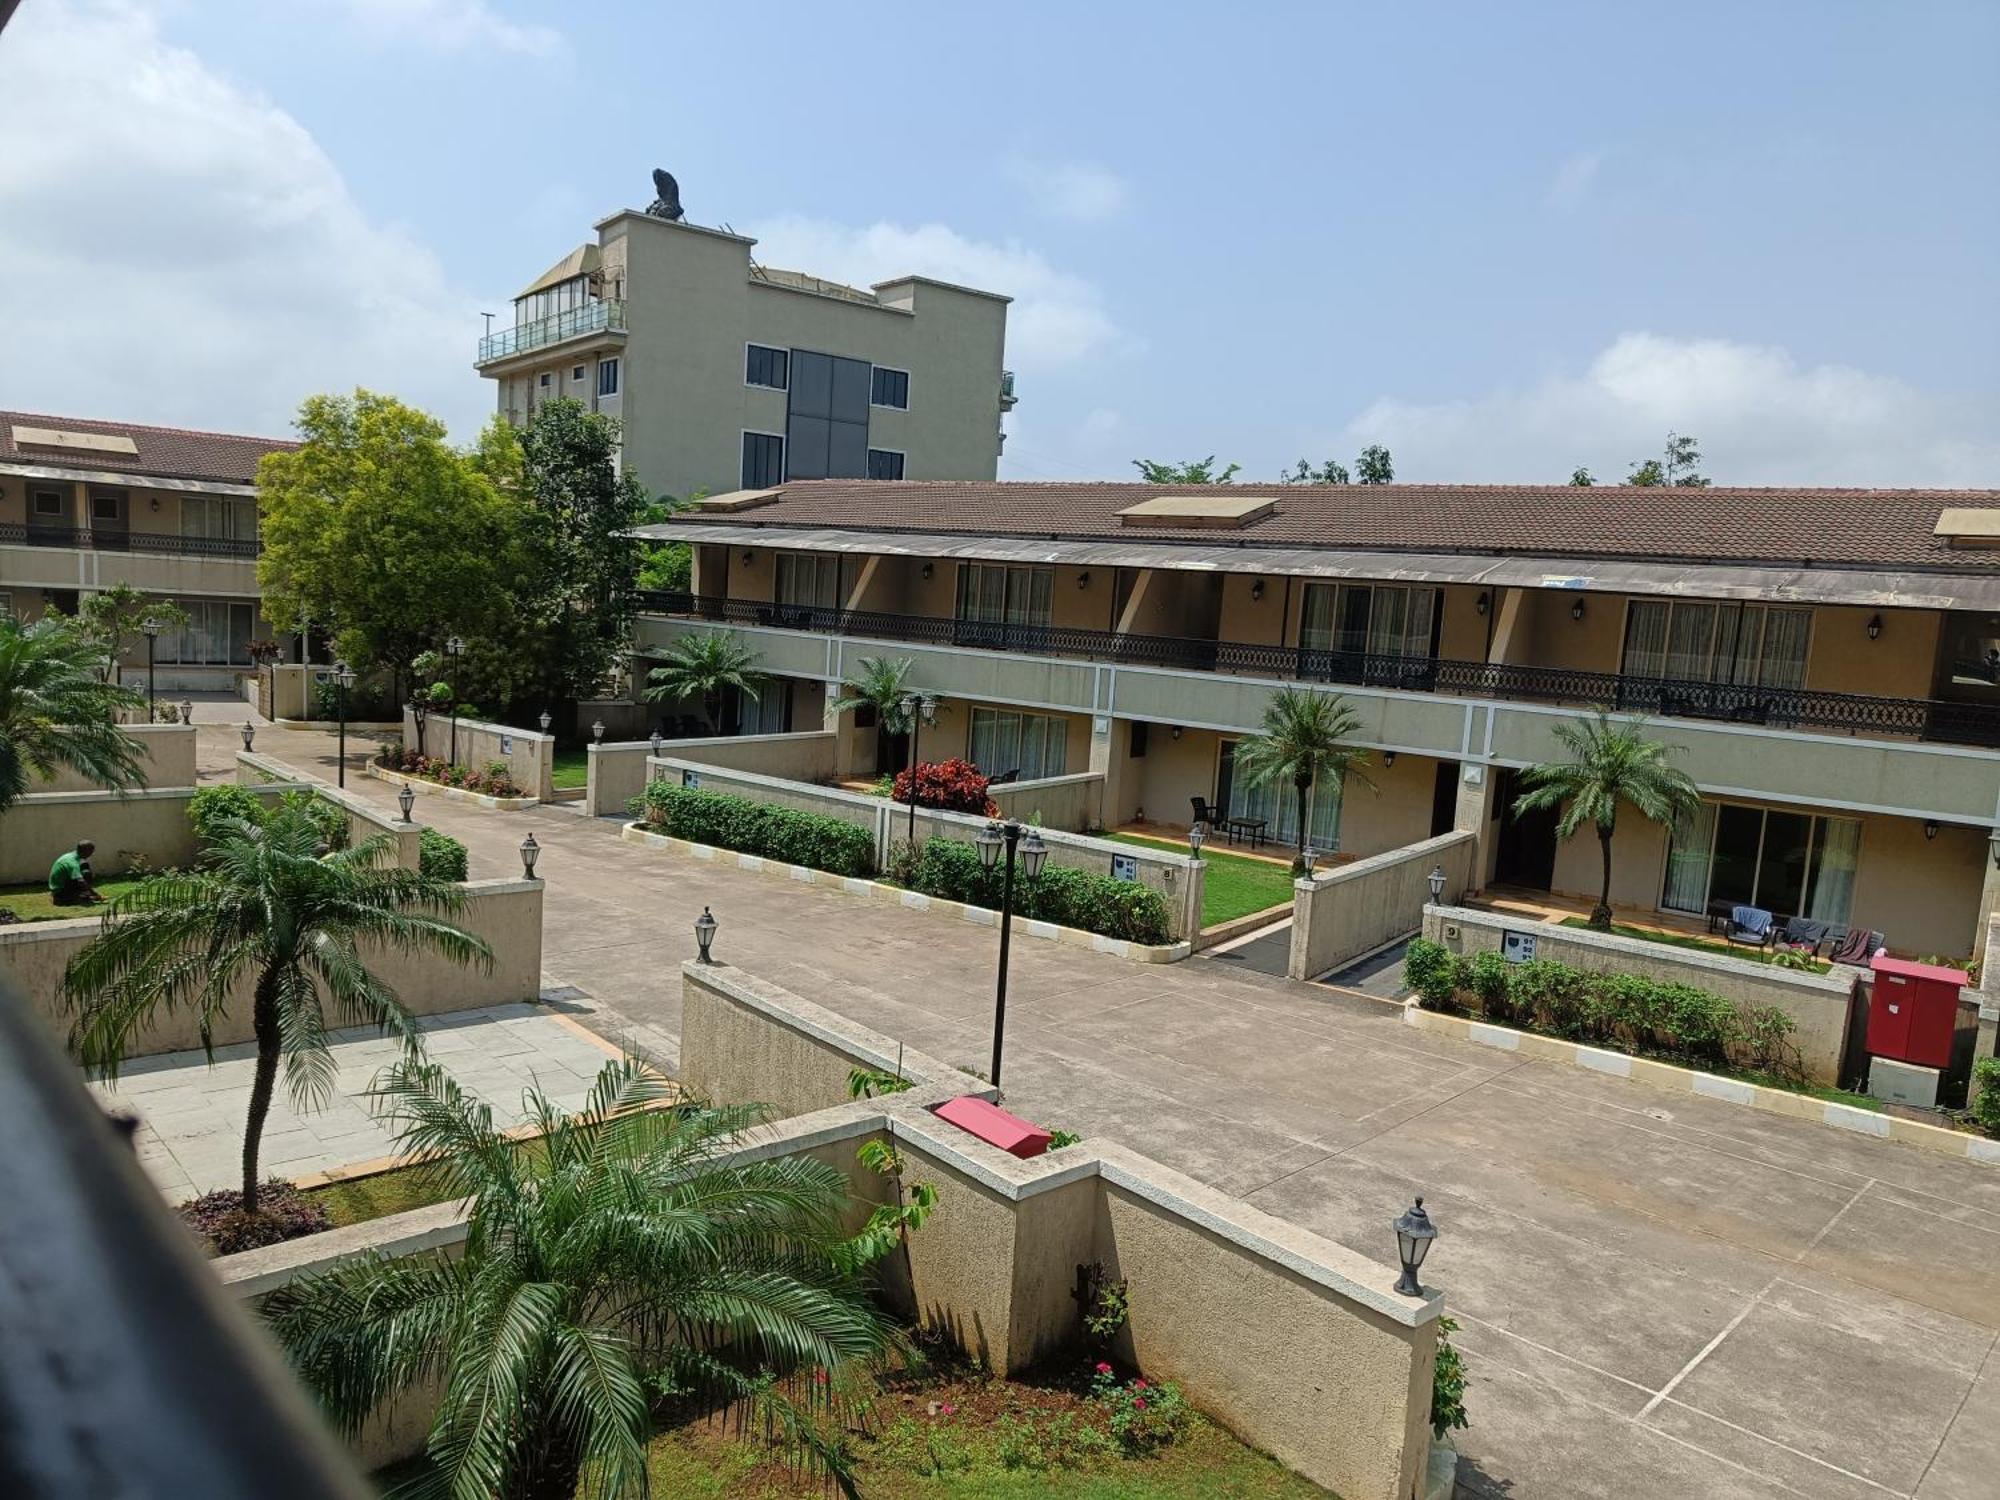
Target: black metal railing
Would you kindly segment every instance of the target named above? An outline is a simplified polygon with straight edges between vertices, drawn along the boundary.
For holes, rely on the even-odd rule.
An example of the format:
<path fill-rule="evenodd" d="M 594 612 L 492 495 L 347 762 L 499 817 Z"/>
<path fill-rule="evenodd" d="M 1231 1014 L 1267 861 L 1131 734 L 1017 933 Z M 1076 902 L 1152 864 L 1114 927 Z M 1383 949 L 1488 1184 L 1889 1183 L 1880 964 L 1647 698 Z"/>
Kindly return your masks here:
<path fill-rule="evenodd" d="M 54 547 L 100 551 L 250 559 L 258 556 L 261 548 L 259 541 L 133 531 L 94 530 L 64 526 L 0 524 L 0 544 Z"/>
<path fill-rule="evenodd" d="M 680 592 L 642 591 L 637 600 L 641 612 L 819 633 L 1082 659 L 1124 665 L 1218 672 L 1400 691 L 1607 708 L 1650 716 L 1907 737 L 1974 746 L 2000 747 L 2000 706 L 1638 676 L 1516 665 L 1122 633 L 1095 629 L 988 622 L 738 600 Z"/>

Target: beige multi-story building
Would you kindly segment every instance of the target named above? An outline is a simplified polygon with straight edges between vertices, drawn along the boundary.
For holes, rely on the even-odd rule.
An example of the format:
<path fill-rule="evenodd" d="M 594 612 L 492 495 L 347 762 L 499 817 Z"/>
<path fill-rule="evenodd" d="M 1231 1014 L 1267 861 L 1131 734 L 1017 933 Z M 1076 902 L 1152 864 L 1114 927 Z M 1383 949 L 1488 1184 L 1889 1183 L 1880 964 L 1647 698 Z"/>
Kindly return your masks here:
<path fill-rule="evenodd" d="M 259 610 L 256 467 L 263 454 L 295 445 L 272 439 L 0 410 L 0 612 L 31 621 L 53 607 L 73 614 L 84 596 L 124 583 L 177 604 L 189 615 L 187 627 L 162 633 L 155 644 L 157 685 L 163 690 L 227 689 L 251 663 L 248 643 L 274 634 Z M 143 643 L 126 670 L 145 663 Z"/>
<path fill-rule="evenodd" d="M 477 369 L 496 383 L 498 410 L 518 425 L 545 401 L 568 396 L 624 421 L 624 462 L 654 491 L 679 496 L 770 486 L 791 479 L 992 479 L 997 471 L 1002 413 L 1014 405 L 1012 373 L 1003 368 L 1008 297 L 915 276 L 902 277 L 864 290 L 756 262 L 750 237 L 627 210 L 599 222 L 596 241 L 577 247 L 524 289 L 514 302 L 510 326 L 492 330 L 478 342 Z"/>
<path fill-rule="evenodd" d="M 909 658 L 912 683 L 941 702 L 921 744 L 926 759 L 965 753 L 990 774 L 1095 776 L 1100 823 L 1185 829 L 1200 798 L 1226 833 L 1292 843 L 1302 815 L 1293 788 L 1237 775 L 1234 752 L 1286 682 L 1339 691 L 1355 708 L 1373 764 L 1367 780 L 1317 794 L 1307 838 L 1329 857 L 1366 857 L 1456 829 L 1477 834 L 1479 883 L 1594 897 L 1601 870 L 1594 836 L 1558 840 L 1550 815 L 1514 813 L 1521 769 L 1563 755 L 1553 730 L 1598 705 L 1644 718 L 1703 792 L 1697 816 L 1670 830 L 1629 811 L 1615 827 L 1614 902 L 1632 912 L 1701 918 L 1734 904 L 1882 932 L 1895 951 L 1958 957 L 1983 946 L 1986 915 L 2000 905 L 2000 491 L 1680 490 L 1407 486 L 1176 491 L 1143 485 L 815 483 L 724 497 L 645 533 L 694 543 L 694 592 L 649 598 L 636 628 L 641 652 L 657 654 L 687 633 L 724 629 L 752 648 L 777 687 L 739 709 L 744 730 L 821 728 L 832 688 L 866 657 Z M 904 749 L 837 714 L 846 775 L 898 768 Z"/>

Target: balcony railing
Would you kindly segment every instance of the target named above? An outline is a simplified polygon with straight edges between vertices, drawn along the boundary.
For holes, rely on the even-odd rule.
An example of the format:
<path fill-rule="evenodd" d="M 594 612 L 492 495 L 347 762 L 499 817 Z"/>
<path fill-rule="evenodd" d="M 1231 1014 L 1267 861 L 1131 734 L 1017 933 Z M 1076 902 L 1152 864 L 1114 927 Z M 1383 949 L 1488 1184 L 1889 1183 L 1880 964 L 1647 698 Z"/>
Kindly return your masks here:
<path fill-rule="evenodd" d="M 1016 402 L 1016 390 L 1015 371 L 1002 369 L 1001 398 L 1003 405 L 1010 406 Z"/>
<path fill-rule="evenodd" d="M 1581 706 L 1603 706 L 1624 712 L 1755 725 L 1909 737 L 1970 746 L 2000 747 L 2000 706 L 1625 675 L 1540 667 L 1119 633 L 1093 629 L 999 623 L 767 603 L 648 590 L 638 595 L 641 612 L 822 633 L 1073 658 L 1126 665 L 1174 668 L 1403 691 Z"/>
<path fill-rule="evenodd" d="M 254 539 L 215 538 L 151 532 L 92 530 L 81 528 L 0 524 L 0 545 L 19 545 L 115 552 L 250 559 L 260 555 L 261 543 Z"/>
<path fill-rule="evenodd" d="M 590 334 L 625 330 L 625 303 L 616 299 L 600 299 L 575 308 L 568 309 L 485 336 L 479 341 L 477 363 L 483 364 Z"/>

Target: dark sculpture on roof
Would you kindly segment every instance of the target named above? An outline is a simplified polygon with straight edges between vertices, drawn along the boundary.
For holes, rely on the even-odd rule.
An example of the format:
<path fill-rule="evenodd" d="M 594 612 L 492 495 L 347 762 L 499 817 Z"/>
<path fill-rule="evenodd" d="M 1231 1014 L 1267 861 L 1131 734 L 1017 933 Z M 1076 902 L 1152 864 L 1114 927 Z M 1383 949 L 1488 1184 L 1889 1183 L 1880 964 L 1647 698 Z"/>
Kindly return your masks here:
<path fill-rule="evenodd" d="M 678 222 L 685 217 L 675 177 L 664 169 L 654 169 L 652 176 L 656 191 L 656 199 L 645 211 L 648 215 Z"/>

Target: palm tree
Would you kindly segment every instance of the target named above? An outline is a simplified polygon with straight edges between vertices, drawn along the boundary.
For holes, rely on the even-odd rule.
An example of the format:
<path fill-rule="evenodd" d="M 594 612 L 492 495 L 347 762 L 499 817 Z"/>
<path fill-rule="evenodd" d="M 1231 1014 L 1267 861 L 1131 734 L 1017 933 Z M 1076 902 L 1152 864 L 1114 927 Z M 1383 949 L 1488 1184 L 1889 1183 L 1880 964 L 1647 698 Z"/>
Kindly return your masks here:
<path fill-rule="evenodd" d="M 842 695 L 831 706 L 836 713 L 865 708 L 875 708 L 882 733 L 889 735 L 901 734 L 908 728 L 908 719 L 902 708 L 902 700 L 912 692 L 907 682 L 914 665 L 910 658 L 883 658 L 863 657 L 858 660 L 859 674 L 842 684 Z"/>
<path fill-rule="evenodd" d="M 411 1058 L 389 1068 L 375 1091 L 401 1126 L 398 1143 L 453 1194 L 471 1200 L 463 1255 L 361 1259 L 293 1281 L 267 1296 L 262 1312 L 332 1421 L 352 1434 L 380 1404 L 411 1388 L 441 1386 L 422 1471 L 393 1494 L 501 1500 L 644 1496 L 655 1394 L 665 1388 L 802 1415 L 771 1393 L 770 1377 L 810 1370 L 830 1375 L 814 1394 L 833 1388 L 832 1374 L 891 1348 L 895 1334 L 869 1301 L 868 1266 L 895 1248 L 905 1215 L 881 1209 L 856 1236 L 842 1229 L 850 1192 L 840 1169 L 808 1157 L 730 1160 L 758 1110 L 672 1103 L 674 1086 L 634 1058 L 606 1064 L 580 1111 L 565 1115 L 536 1091 L 527 1098 L 538 1141 L 523 1148 L 496 1129 L 489 1106 L 468 1097 L 440 1066 Z M 837 1448 L 818 1441 L 809 1421 L 784 1425 L 830 1468 L 842 1467 Z"/>
<path fill-rule="evenodd" d="M 160 875 L 111 903 L 101 935 L 71 960 L 64 978 L 64 998 L 76 1015 L 71 1039 L 85 1067 L 115 1081 L 130 1040 L 161 1012 L 193 1011 L 212 1056 L 211 1031 L 249 980 L 256 1059 L 242 1153 L 242 1208 L 258 1212 L 258 1151 L 280 1059 L 292 1098 L 301 1108 L 322 1106 L 335 1088 L 336 1066 L 328 1046 L 329 1025 L 377 1024 L 416 1045 L 416 1028 L 394 992 L 370 971 L 359 950 L 362 941 L 406 955 L 434 951 L 459 964 L 491 966 L 489 944 L 445 919 L 462 910 L 465 898 L 459 886 L 385 863 L 393 840 L 383 834 L 341 852 L 323 853 L 321 833 L 303 810 L 280 806 L 265 824 L 229 819 L 195 871 Z"/>
<path fill-rule="evenodd" d="M 31 775 L 47 781 L 66 768 L 117 791 L 145 784 L 138 742 L 116 724 L 117 711 L 139 707 L 145 700 L 141 694 L 105 680 L 99 673 L 104 653 L 64 622 L 51 621 L 24 628 L 10 618 L 0 618 L 0 813 L 28 791 Z"/>
<path fill-rule="evenodd" d="M 1358 714 L 1342 695 L 1284 687 L 1273 696 L 1263 715 L 1260 733 L 1237 744 L 1233 763 L 1236 773 L 1252 786 L 1288 779 L 1296 789 L 1299 807 L 1298 853 L 1294 869 L 1301 869 L 1310 830 L 1312 793 L 1320 779 L 1330 777 L 1337 789 L 1352 775 L 1367 783 L 1365 769 L 1369 762 L 1365 751 L 1346 743 L 1362 728 Z"/>
<path fill-rule="evenodd" d="M 759 655 L 732 637 L 715 631 L 680 637 L 669 649 L 665 663 L 650 670 L 644 697 L 653 702 L 697 697 L 701 700 L 710 730 L 719 734 L 725 692 L 732 688 L 755 702 L 765 679 L 754 669 Z"/>
<path fill-rule="evenodd" d="M 1512 807 L 1517 818 L 1530 812 L 1561 807 L 1555 830 L 1559 839 L 1569 839 L 1587 822 L 1595 824 L 1602 855 L 1602 890 L 1588 920 L 1592 928 L 1611 929 L 1612 840 L 1620 801 L 1628 802 L 1649 820 L 1671 826 L 1692 813 L 1700 801 L 1696 785 L 1687 774 L 1666 762 L 1674 748 L 1643 737 L 1643 721 L 1615 722 L 1607 710 L 1597 709 L 1594 717 L 1556 724 L 1552 733 L 1570 756 L 1566 761 L 1534 765 L 1521 772 L 1521 782 L 1530 789 L 1516 798 Z"/>

